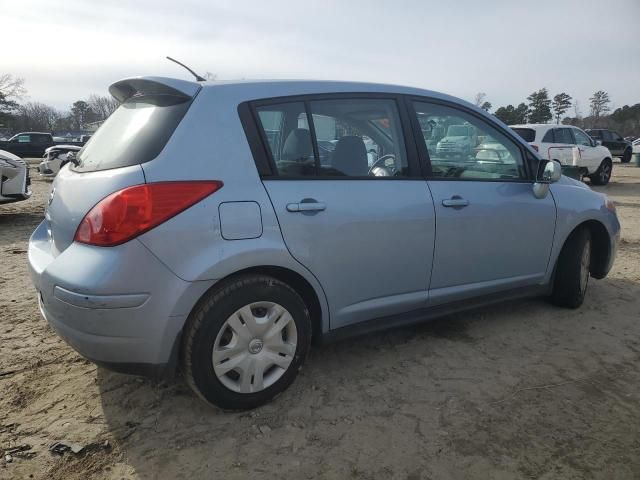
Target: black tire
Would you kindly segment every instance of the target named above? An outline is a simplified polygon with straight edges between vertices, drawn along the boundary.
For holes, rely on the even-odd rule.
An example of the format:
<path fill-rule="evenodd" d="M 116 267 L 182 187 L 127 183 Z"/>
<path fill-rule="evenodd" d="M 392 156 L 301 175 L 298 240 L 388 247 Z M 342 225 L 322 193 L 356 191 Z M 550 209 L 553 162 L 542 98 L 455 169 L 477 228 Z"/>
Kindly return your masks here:
<path fill-rule="evenodd" d="M 187 383 L 205 401 L 226 410 L 244 410 L 254 408 L 267 403 L 284 390 L 293 382 L 303 364 L 309 349 L 312 329 L 309 311 L 301 297 L 288 285 L 272 277 L 264 275 L 249 274 L 235 277 L 208 292 L 191 314 L 185 326 L 183 337 L 181 365 Z M 291 314 L 297 331 L 297 344 L 293 359 L 287 369 L 273 384 L 262 390 L 254 393 L 242 393 L 231 390 L 221 382 L 214 371 L 212 356 L 215 341 L 226 320 L 239 309 L 253 302 L 267 302 L 278 303 Z"/>
<path fill-rule="evenodd" d="M 602 161 L 597 171 L 589 177 L 593 185 L 598 185 L 600 186 L 608 184 L 612 173 L 612 161 L 607 158 Z"/>
<path fill-rule="evenodd" d="M 581 228 L 571 234 L 564 245 L 557 262 L 551 299 L 553 303 L 559 306 L 571 308 L 578 308 L 583 302 L 588 284 L 591 254 L 591 238 L 590 231 L 585 228 Z M 586 263 L 586 275 L 584 268 L 584 255 L 588 256 Z"/>
<path fill-rule="evenodd" d="M 631 148 L 627 148 L 624 152 L 622 157 L 621 158 L 621 163 L 629 163 L 632 157 L 632 150 Z"/>

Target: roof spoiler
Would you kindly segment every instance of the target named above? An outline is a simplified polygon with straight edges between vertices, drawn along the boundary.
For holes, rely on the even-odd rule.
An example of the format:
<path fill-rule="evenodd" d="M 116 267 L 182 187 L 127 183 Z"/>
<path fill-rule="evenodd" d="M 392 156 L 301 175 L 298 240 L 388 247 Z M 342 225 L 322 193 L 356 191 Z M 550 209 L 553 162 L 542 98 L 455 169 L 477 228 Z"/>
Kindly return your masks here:
<path fill-rule="evenodd" d="M 117 81 L 109 87 L 109 91 L 114 98 L 122 103 L 133 97 L 152 95 L 168 95 L 180 97 L 187 99 L 193 98 L 202 87 L 194 82 L 162 77 L 134 77 Z"/>

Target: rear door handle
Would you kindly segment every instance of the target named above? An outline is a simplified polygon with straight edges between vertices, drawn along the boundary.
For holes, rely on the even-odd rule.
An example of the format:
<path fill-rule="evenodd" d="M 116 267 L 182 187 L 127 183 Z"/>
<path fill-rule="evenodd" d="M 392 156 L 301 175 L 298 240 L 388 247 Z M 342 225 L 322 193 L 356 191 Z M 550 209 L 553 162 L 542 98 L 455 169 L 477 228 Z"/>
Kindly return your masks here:
<path fill-rule="evenodd" d="M 457 208 L 465 207 L 469 205 L 469 201 L 459 196 L 455 195 L 450 199 L 446 199 L 442 201 L 442 205 L 445 207 L 459 207 Z"/>
<path fill-rule="evenodd" d="M 292 212 L 305 212 L 324 211 L 326 208 L 326 203 L 313 201 L 304 202 L 305 201 L 297 203 L 290 203 L 286 205 L 287 211 Z"/>

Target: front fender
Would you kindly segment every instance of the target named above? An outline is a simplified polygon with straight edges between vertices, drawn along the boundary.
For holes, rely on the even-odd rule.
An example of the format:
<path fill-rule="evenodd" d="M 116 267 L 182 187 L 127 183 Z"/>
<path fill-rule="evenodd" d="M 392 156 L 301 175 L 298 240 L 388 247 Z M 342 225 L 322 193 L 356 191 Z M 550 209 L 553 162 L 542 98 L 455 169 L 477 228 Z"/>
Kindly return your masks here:
<path fill-rule="evenodd" d="M 554 267 L 565 243 L 570 234 L 579 226 L 588 222 L 597 222 L 603 226 L 607 233 L 608 239 L 608 258 L 599 277 L 604 277 L 610 269 L 614 261 L 620 236 L 620 224 L 616 214 L 608 209 L 606 204 L 607 200 L 606 196 L 592 190 L 583 183 L 563 176 L 561 181 L 551 185 L 550 190 L 556 203 L 557 213 L 556 230 L 550 258 L 549 268 L 545 279 L 549 283 L 553 274 Z"/>

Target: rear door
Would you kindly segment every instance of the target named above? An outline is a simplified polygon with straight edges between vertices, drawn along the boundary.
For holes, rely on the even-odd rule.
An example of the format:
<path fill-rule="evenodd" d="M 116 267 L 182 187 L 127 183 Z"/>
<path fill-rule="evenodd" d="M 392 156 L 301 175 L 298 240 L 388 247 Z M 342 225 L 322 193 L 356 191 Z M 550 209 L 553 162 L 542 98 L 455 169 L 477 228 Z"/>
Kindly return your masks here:
<path fill-rule="evenodd" d="M 540 284 L 546 273 L 555 230 L 556 210 L 552 194 L 537 200 L 532 191 L 532 173 L 525 159 L 525 151 L 512 134 L 498 128 L 476 113 L 450 103 L 417 98 L 412 102 L 415 118 L 424 133 L 427 126 L 468 125 L 476 131 L 479 144 L 470 153 L 453 158 L 439 155 L 428 135 L 422 135 L 426 142 L 419 142 L 420 151 L 429 165 L 428 184 L 433 196 L 436 215 L 436 237 L 429 297 L 429 305 L 437 305 L 501 291 Z"/>
<path fill-rule="evenodd" d="M 434 238 L 434 208 L 426 182 L 419 174 L 415 145 L 404 137 L 408 119 L 394 96 L 345 94 L 259 102 L 252 104 L 259 125 L 271 172 L 262 179 L 275 209 L 285 243 L 294 258 L 310 270 L 320 282 L 328 299 L 332 329 L 370 319 L 401 313 L 426 306 L 428 283 L 432 261 Z"/>

